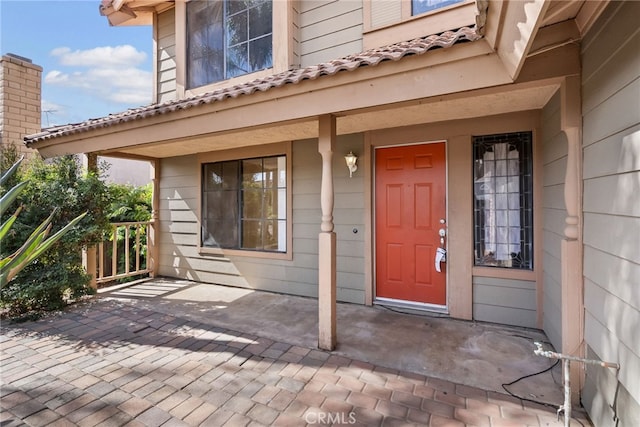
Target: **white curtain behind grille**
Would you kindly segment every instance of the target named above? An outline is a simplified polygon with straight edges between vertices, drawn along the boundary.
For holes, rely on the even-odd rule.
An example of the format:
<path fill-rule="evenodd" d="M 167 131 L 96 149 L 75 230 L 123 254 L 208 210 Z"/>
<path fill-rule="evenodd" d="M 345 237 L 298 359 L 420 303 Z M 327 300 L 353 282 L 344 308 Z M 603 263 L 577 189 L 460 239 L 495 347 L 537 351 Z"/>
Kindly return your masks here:
<path fill-rule="evenodd" d="M 483 157 L 484 163 L 484 197 L 485 203 L 484 208 L 485 222 L 484 226 L 485 240 L 485 256 L 492 252 L 495 260 L 506 261 L 511 259 L 511 253 L 520 253 L 520 213 L 519 154 L 517 150 L 509 150 L 510 143 L 497 143 L 492 145 L 494 152 L 486 152 Z"/>

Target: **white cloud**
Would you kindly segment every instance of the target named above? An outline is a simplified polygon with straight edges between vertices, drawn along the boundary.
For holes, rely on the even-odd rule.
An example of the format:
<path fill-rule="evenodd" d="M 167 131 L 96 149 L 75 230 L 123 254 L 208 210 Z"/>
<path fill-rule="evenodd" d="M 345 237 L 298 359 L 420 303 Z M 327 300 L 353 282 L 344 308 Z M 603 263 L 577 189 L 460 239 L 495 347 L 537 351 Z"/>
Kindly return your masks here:
<path fill-rule="evenodd" d="M 138 106 L 151 102 L 152 92 L 152 73 L 139 68 L 147 56 L 145 52 L 141 52 L 129 45 L 111 47 L 99 47 L 87 50 L 79 50 L 73 51 L 67 47 L 60 47 L 51 51 L 51 55 L 59 59 L 59 65 L 69 68 L 69 71 L 53 70 L 47 73 L 44 79 L 45 84 L 78 89 L 90 96 L 114 103 L 130 106 Z"/>
<path fill-rule="evenodd" d="M 87 50 L 77 50 L 73 51 L 67 47 L 60 47 L 52 50 L 51 55 L 58 58 L 61 65 L 68 66 L 93 67 L 106 67 L 110 68 L 117 67 L 129 67 L 138 65 L 144 62 L 147 56 L 145 52 L 138 51 L 135 47 L 128 45 L 122 45 L 113 47 L 109 46 L 99 47 Z"/>
<path fill-rule="evenodd" d="M 46 74 L 46 75 L 44 79 L 45 83 L 50 84 L 65 84 L 68 82 L 68 78 L 69 76 L 57 70 L 53 70 Z"/>

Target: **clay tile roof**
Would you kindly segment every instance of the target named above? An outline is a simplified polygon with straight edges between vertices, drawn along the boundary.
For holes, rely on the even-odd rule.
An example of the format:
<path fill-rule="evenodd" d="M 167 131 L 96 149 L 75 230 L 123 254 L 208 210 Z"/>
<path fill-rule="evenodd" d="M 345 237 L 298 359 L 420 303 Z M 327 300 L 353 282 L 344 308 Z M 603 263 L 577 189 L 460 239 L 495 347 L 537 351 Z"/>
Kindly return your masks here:
<path fill-rule="evenodd" d="M 383 47 L 370 49 L 366 51 L 316 65 L 287 71 L 263 78 L 183 99 L 129 109 L 123 112 L 111 114 L 105 117 L 90 119 L 79 123 L 50 127 L 37 134 L 26 136 L 24 141 L 29 144 L 68 135 L 109 127 L 114 125 L 195 107 L 245 95 L 250 95 L 259 91 L 263 92 L 289 84 L 299 84 L 305 80 L 313 80 L 323 76 L 331 76 L 343 71 L 352 71 L 365 66 L 375 66 L 385 61 L 397 61 L 412 55 L 420 55 L 437 48 L 448 48 L 459 42 L 474 41 L 483 37 L 474 27 L 463 27 L 457 30 L 398 43 Z"/>

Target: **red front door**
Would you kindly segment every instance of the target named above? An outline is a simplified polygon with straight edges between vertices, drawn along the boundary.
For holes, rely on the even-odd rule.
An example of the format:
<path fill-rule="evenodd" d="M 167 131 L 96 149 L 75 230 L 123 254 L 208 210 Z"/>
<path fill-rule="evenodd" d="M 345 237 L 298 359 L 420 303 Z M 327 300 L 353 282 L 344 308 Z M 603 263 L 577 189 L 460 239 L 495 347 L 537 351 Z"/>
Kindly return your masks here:
<path fill-rule="evenodd" d="M 439 228 L 447 227 L 439 222 L 446 217 L 446 165 L 445 142 L 377 149 L 375 162 L 376 240 L 376 297 L 446 306 L 446 275 L 445 263 L 441 264 L 442 273 L 435 270 L 436 249 L 440 246 Z"/>

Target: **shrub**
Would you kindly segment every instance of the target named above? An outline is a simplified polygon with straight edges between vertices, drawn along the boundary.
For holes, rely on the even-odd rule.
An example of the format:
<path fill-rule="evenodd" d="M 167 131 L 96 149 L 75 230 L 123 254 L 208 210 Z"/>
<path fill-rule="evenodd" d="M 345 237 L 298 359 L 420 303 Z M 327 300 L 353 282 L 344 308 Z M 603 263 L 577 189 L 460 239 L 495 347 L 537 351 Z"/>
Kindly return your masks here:
<path fill-rule="evenodd" d="M 152 188 L 151 184 L 141 187 L 135 187 L 131 185 L 113 183 L 108 185 L 108 189 L 111 201 L 108 216 L 111 222 L 128 222 L 147 221 L 151 220 Z"/>
<path fill-rule="evenodd" d="M 59 309 L 65 306 L 68 300 L 91 294 L 93 290 L 89 285 L 90 277 L 83 271 L 81 249 L 99 242 L 109 227 L 108 217 L 109 197 L 106 185 L 100 179 L 100 174 L 80 172 L 77 159 L 72 156 L 63 156 L 47 164 L 37 158 L 32 158 L 20 178 L 28 182 L 17 200 L 24 207 L 0 248 L 3 258 L 18 249 L 34 230 L 40 224 L 54 211 L 52 219 L 53 227 L 50 233 L 54 233 L 86 211 L 86 218 L 76 227 L 70 230 L 54 245 L 35 261 L 26 267 L 6 286 L 0 290 L 0 306 L 10 315 L 20 315 L 34 311 Z"/>
<path fill-rule="evenodd" d="M 142 187 L 113 183 L 108 185 L 111 202 L 108 217 L 112 223 L 133 222 L 142 222 L 151 220 L 152 200 L 152 188 L 151 184 Z M 126 261 L 125 242 L 125 227 L 119 227 L 115 236 L 110 232 L 103 240 L 112 242 L 115 237 L 117 243 L 117 272 L 122 273 L 126 270 L 125 265 L 127 261 L 130 267 L 135 266 L 136 258 L 136 241 L 134 235 L 130 236 L 129 245 L 129 259 Z M 147 260 L 147 249 L 146 244 L 147 226 L 143 226 L 140 235 L 141 248 L 140 253 L 141 268 L 145 267 Z M 106 274 L 116 274 L 111 269 L 113 245 L 105 245 L 104 254 L 104 266 Z M 121 283 L 134 280 L 142 276 L 134 276 L 118 279 L 117 282 Z"/>

